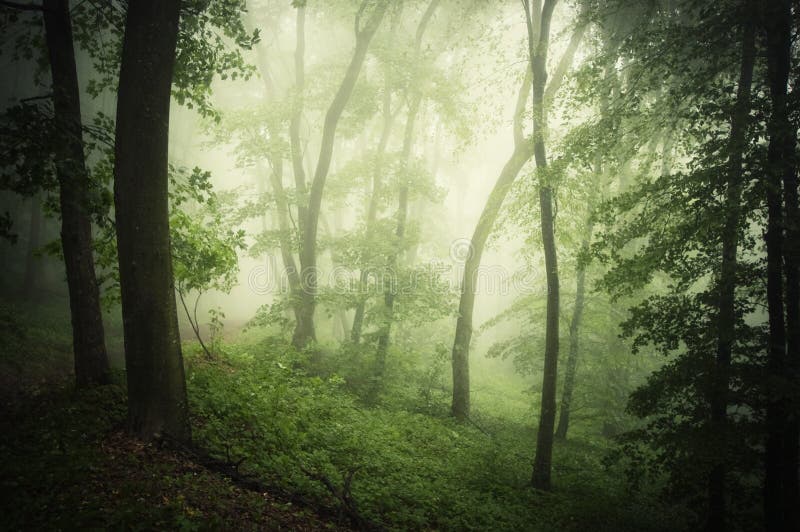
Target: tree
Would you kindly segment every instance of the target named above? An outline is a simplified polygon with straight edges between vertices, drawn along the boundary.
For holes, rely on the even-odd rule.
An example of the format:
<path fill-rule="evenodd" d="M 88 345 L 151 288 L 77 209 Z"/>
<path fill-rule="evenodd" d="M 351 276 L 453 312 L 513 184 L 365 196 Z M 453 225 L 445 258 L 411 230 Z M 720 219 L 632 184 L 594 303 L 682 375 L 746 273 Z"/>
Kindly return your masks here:
<path fill-rule="evenodd" d="M 114 200 L 117 216 L 117 235 L 128 388 L 129 426 L 135 434 L 145 439 L 166 436 L 185 443 L 191 438 L 185 380 L 178 325 L 170 247 L 168 200 L 168 140 L 170 97 L 180 14 L 180 0 L 155 1 L 147 0 L 130 4 L 127 14 L 118 92 L 114 176 Z"/>
<path fill-rule="evenodd" d="M 330 168 L 338 122 L 353 91 L 366 55 L 370 42 L 380 23 L 388 6 L 388 2 L 382 1 L 374 7 L 362 29 L 361 20 L 369 2 L 363 0 L 356 15 L 354 24 L 356 43 L 351 60 L 341 84 L 326 114 L 317 164 L 308 197 L 307 212 L 301 231 L 301 243 L 300 258 L 302 289 L 299 300 L 298 316 L 293 337 L 293 345 L 299 349 L 306 347 L 309 341 L 315 340 L 314 320 L 314 312 L 316 304 L 317 280 L 317 244 L 316 239 L 322 199 L 326 179 Z M 298 46 L 298 56 L 303 48 Z"/>
<path fill-rule="evenodd" d="M 745 149 L 746 131 L 749 120 L 751 89 L 755 56 L 755 28 L 751 12 L 749 17 L 742 25 L 741 64 L 735 106 L 731 120 L 728 147 L 728 172 L 725 194 L 725 220 L 721 235 L 722 245 L 719 273 L 719 314 L 717 319 L 718 337 L 717 353 L 709 398 L 712 430 L 717 436 L 720 460 L 711 470 L 709 477 L 709 512 L 707 529 L 721 531 L 726 529 L 726 476 L 727 468 L 726 443 L 728 430 L 727 416 L 732 352 L 736 333 L 736 298 L 737 252 L 741 219 L 741 197 L 743 173 L 743 154 Z"/>
<path fill-rule="evenodd" d="M 52 117 L 49 110 L 37 109 L 37 122 L 45 121 L 49 124 L 43 128 L 49 136 L 39 148 L 38 157 L 45 161 L 45 167 L 37 169 L 36 174 L 47 174 L 53 170 L 47 164 L 51 152 L 59 195 L 59 207 L 61 218 L 61 253 L 65 264 L 71 315 L 75 374 L 77 387 L 83 387 L 110 382 L 110 373 L 105 344 L 98 282 L 95 272 L 92 238 L 92 215 L 93 207 L 91 184 L 85 161 L 79 85 L 74 52 L 72 18 L 67 0 L 46 0 L 41 4 L 16 5 L 8 3 L 1 4 L 10 9 L 40 12 L 44 23 L 46 56 L 51 74 L 52 93 L 43 99 L 52 102 Z M 31 234 L 36 236 L 31 242 L 37 241 L 41 219 L 39 194 L 33 201 L 36 209 L 32 217 Z M 48 179 L 40 175 L 30 175 L 37 181 L 37 188 L 46 188 Z M 33 277 L 26 277 L 26 290 L 31 290 Z M 15 142 L 26 142 L 30 140 L 23 136 Z"/>
<path fill-rule="evenodd" d="M 547 286 L 546 330 L 541 410 L 532 478 L 532 485 L 538 489 L 550 490 L 551 459 L 556 410 L 556 387 L 559 344 L 559 284 L 556 247 L 555 243 L 552 186 L 547 180 L 547 160 L 545 147 L 546 121 L 544 102 L 547 54 L 551 19 L 557 0 L 545 0 L 541 10 L 538 40 L 534 45 L 534 33 L 529 0 L 523 0 L 528 31 L 528 48 L 532 77 L 533 105 L 533 134 L 534 156 L 540 183 L 539 191 L 542 239 L 544 249 Z"/>
<path fill-rule="evenodd" d="M 384 322 L 379 335 L 376 356 L 376 372 L 379 377 L 383 375 L 386 355 L 390 337 L 394 303 L 397 287 L 390 285 L 384 296 L 385 311 Z M 401 173 L 407 173 L 413 144 L 415 122 L 421 104 L 422 96 L 420 92 L 411 96 L 411 100 L 409 104 L 401 156 Z M 402 248 L 405 237 L 408 214 L 409 184 L 406 177 L 401 185 L 398 196 L 398 204 L 395 236 L 398 248 Z M 420 50 L 426 29 L 440 1 L 432 0 L 425 11 L 416 30 L 413 57 L 416 63 L 420 56 Z M 389 279 L 394 279 L 397 273 L 398 255 L 399 249 L 390 254 L 387 262 Z M 410 85 L 419 80 L 412 79 Z M 413 90 L 409 85 L 409 91 Z"/>
<path fill-rule="evenodd" d="M 580 333 L 584 310 L 585 300 L 585 287 L 586 267 L 584 255 L 588 253 L 593 227 L 593 222 L 589 221 L 585 230 L 585 236 L 581 246 L 581 254 L 577 268 L 576 277 L 576 292 L 574 306 L 569 328 L 569 348 L 560 407 L 558 423 L 554 436 L 565 441 L 569 425 L 571 408 L 577 370 L 580 340 Z"/>
<path fill-rule="evenodd" d="M 61 241 L 68 285 L 72 324 L 76 385 L 80 387 L 110 383 L 110 373 L 104 338 L 104 332 L 100 304 L 100 297 L 93 256 L 89 176 L 85 165 L 79 87 L 73 47 L 72 27 L 68 0 L 45 0 L 42 7 L 43 11 L 47 46 L 52 76 L 53 94 L 54 126 L 58 139 L 54 145 L 55 164 L 60 193 L 61 223 Z"/>
<path fill-rule="evenodd" d="M 619 438 L 628 457 L 666 475 L 668 496 L 687 502 L 697 512 L 697 525 L 717 530 L 753 516 L 752 502 L 757 498 L 752 481 L 762 466 L 764 399 L 769 396 L 764 378 L 768 346 L 765 323 L 759 323 L 767 297 L 764 290 L 768 275 L 758 233 L 768 216 L 761 176 L 768 153 L 757 139 L 767 136 L 766 112 L 769 105 L 764 84 L 752 72 L 760 68 L 754 33 L 754 3 L 739 0 L 710 8 L 689 2 L 665 5 L 644 15 L 621 47 L 624 60 L 636 64 L 628 73 L 643 94 L 638 98 L 619 98 L 613 113 L 630 106 L 623 114 L 645 113 L 645 122 L 660 129 L 661 157 L 645 145 L 638 156 L 661 159 L 661 175 L 646 169 L 626 191 L 597 210 L 604 227 L 598 248 L 607 246 L 610 252 L 598 255 L 610 267 L 600 284 L 617 298 L 640 294 L 623 325 L 623 335 L 633 337 L 635 353 L 648 344 L 670 359 L 630 396 L 629 411 L 643 419 L 644 424 Z M 690 60 L 702 54 L 716 57 L 714 62 Z M 634 450 L 644 442 L 648 451 Z"/>
<path fill-rule="evenodd" d="M 765 180 L 767 211 L 767 229 L 765 235 L 767 251 L 767 295 L 769 318 L 769 341 L 766 391 L 767 395 L 764 508 L 766 530 L 771 531 L 796 529 L 800 524 L 800 512 L 798 508 L 798 419 L 796 389 L 800 363 L 800 281 L 798 249 L 798 201 L 795 146 L 796 142 L 796 128 L 790 120 L 787 102 L 788 83 L 791 65 L 792 3 L 787 0 L 780 0 L 765 6 L 762 15 L 766 32 L 767 64 L 767 80 L 772 108 L 768 123 L 769 144 Z"/>
<path fill-rule="evenodd" d="M 478 271 L 485 246 L 500 212 L 504 200 L 518 174 L 534 154 L 534 144 L 523 136 L 523 119 L 527 97 L 531 90 L 532 82 L 531 70 L 526 65 L 526 73 L 519 90 L 514 115 L 514 150 L 502 169 L 485 205 L 472 236 L 464 265 L 458 314 L 452 352 L 453 395 L 450 413 L 457 419 L 464 420 L 469 417 L 470 406 L 469 349 L 472 335 L 473 319 Z M 573 33 L 565 51 L 546 90 L 546 100 L 551 100 L 558 90 L 572 62 L 585 30 L 585 25 L 579 25 Z"/>

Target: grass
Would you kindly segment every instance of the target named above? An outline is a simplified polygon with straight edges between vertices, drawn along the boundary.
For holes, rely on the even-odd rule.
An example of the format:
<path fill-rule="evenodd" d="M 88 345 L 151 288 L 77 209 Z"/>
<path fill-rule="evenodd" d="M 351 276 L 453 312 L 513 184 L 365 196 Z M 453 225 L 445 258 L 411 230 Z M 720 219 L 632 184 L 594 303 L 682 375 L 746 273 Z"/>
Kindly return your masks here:
<path fill-rule="evenodd" d="M 226 475 L 206 468 L 192 455 L 139 442 L 124 435 L 125 389 L 118 384 L 76 394 L 69 385 L 69 325 L 58 310 L 40 312 L 6 304 L 0 310 L 0 323 L 5 341 L 0 349 L 0 369 L 20 381 L 15 400 L 0 418 L 0 444 L 4 529 L 162 529 L 311 530 L 354 527 L 399 530 L 680 530 L 687 523 L 683 510 L 661 503 L 654 492 L 629 492 L 621 471 L 603 464 L 610 443 L 598 438 L 581 438 L 556 445 L 553 461 L 554 489 L 548 493 L 532 490 L 528 485 L 535 441 L 533 410 L 524 380 L 486 368 L 476 373 L 475 424 L 458 424 L 447 416 L 446 393 L 429 393 L 442 382 L 401 362 L 390 364 L 385 393 L 376 404 L 367 402 L 352 387 L 347 369 L 315 376 L 302 371 L 304 359 L 275 337 L 250 332 L 227 345 L 214 362 L 193 354 L 192 344 L 187 345 L 187 375 L 196 444 L 220 461 L 237 465 L 236 479 L 246 478 L 265 488 L 256 492 Z M 329 349 L 328 366 L 337 368 L 337 360 L 359 360 L 341 350 Z"/>

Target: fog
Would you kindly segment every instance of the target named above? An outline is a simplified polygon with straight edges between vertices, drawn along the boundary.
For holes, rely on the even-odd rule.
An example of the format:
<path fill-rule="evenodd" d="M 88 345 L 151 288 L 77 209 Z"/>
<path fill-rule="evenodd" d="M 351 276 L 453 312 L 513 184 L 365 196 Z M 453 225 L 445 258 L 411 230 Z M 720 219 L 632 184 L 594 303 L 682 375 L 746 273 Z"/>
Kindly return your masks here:
<path fill-rule="evenodd" d="M 1 429 L 13 502 L 11 529 L 196 529 L 551 530 L 796 529 L 800 342 L 800 241 L 797 172 L 797 7 L 791 2 L 646 0 L 0 0 L 0 358 L 0 399 L 12 405 Z M 59 479 L 82 473 L 81 510 L 69 516 L 58 502 Z"/>

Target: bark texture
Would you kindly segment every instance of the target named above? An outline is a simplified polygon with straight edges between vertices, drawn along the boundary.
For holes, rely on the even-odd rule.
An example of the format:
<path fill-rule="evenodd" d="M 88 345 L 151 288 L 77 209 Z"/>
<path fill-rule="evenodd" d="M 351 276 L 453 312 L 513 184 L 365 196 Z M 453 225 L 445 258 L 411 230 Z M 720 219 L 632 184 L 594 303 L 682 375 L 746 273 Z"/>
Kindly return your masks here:
<path fill-rule="evenodd" d="M 174 66 L 180 8 L 180 0 L 141 0 L 130 4 L 127 15 L 118 93 L 115 159 L 115 200 L 128 390 L 129 421 L 131 432 L 146 440 L 164 436 L 187 443 L 190 438 L 185 380 L 179 333 L 170 248 L 168 201 L 168 139 L 171 84 Z"/>
<path fill-rule="evenodd" d="M 61 238 L 70 303 L 76 384 L 79 388 L 110 383 L 110 370 L 104 339 L 104 331 L 100 303 L 100 297 L 93 256 L 91 219 L 89 212 L 89 178 L 85 164 L 82 135 L 80 98 L 68 0 L 45 0 L 43 6 L 47 49 L 52 73 L 54 117 L 58 139 L 55 155 L 56 172 L 59 185 L 61 216 Z"/>

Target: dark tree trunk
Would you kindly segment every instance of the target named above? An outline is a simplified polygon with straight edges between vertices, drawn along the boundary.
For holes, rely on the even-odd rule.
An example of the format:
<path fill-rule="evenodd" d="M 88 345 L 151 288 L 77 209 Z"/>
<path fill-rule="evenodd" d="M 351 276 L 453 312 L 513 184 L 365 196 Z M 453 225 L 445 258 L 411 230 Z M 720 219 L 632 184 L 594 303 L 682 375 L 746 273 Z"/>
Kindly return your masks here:
<path fill-rule="evenodd" d="M 532 19 L 527 0 L 522 0 L 526 10 L 529 41 L 529 52 L 533 83 L 533 98 L 534 156 L 537 168 L 540 172 L 539 194 L 541 218 L 541 232 L 544 251 L 547 287 L 545 346 L 541 406 L 536 450 L 531 483 L 538 489 L 549 490 L 551 486 L 551 467 L 556 409 L 556 388 L 559 347 L 559 284 L 553 210 L 553 191 L 551 185 L 545 181 L 544 171 L 547 166 L 545 142 L 546 128 L 544 102 L 544 95 L 547 75 L 546 67 L 551 18 L 557 0 L 545 0 L 542 9 L 538 43 L 534 44 Z"/>
<path fill-rule="evenodd" d="M 89 179 L 84 159 L 79 91 L 68 0 L 45 0 L 43 4 L 46 40 L 52 75 L 54 114 L 59 141 L 56 147 L 55 160 L 60 192 L 61 222 L 61 239 L 69 294 L 73 339 L 74 363 L 77 387 L 110 383 L 110 371 L 105 345 L 99 290 L 94 267 L 91 220 L 89 212 Z"/>
<path fill-rule="evenodd" d="M 316 240 L 322 197 L 332 158 L 337 125 L 357 81 L 370 43 L 389 5 L 384 1 L 377 4 L 363 28 L 359 28 L 361 16 L 367 5 L 366 0 L 362 4 L 356 17 L 356 44 L 351 61 L 341 84 L 326 114 L 323 131 L 319 157 L 308 197 L 308 203 L 305 221 L 302 227 L 302 240 L 300 254 L 301 276 L 302 287 L 299 299 L 298 318 L 293 337 L 293 345 L 299 349 L 305 348 L 309 342 L 315 340 L 314 323 L 313 319 L 316 304 L 317 278 Z"/>
<path fill-rule="evenodd" d="M 558 423 L 555 433 L 555 437 L 562 440 L 566 440 L 570 419 L 570 414 L 577 371 L 577 365 L 579 354 L 580 329 L 583 315 L 585 296 L 585 264 L 579 261 L 576 274 L 576 294 L 574 307 L 569 330 L 569 351 L 566 366 Z M 588 252 L 593 227 L 590 221 L 586 229 L 586 235 L 581 246 L 581 254 Z M 600 175 L 599 169 L 594 174 Z"/>
<path fill-rule="evenodd" d="M 767 294 L 769 317 L 768 384 L 767 395 L 769 399 L 766 414 L 767 433 L 765 455 L 765 477 L 764 500 L 765 528 L 769 531 L 796 530 L 798 526 L 798 431 L 796 402 L 786 390 L 796 387 L 799 332 L 798 323 L 798 258 L 795 252 L 797 205 L 797 181 L 795 173 L 795 132 L 791 125 L 787 103 L 788 78 L 791 67 L 791 2 L 787 0 L 776 0 L 765 5 L 764 18 L 767 38 L 768 79 L 772 108 L 768 124 L 769 141 L 766 183 L 768 219 L 766 235 L 767 255 Z M 784 310 L 784 259 L 786 279 Z M 786 212 L 784 217 L 782 201 L 786 201 Z M 786 243 L 783 234 L 784 229 L 788 229 Z"/>
<path fill-rule="evenodd" d="M 180 0 L 141 0 L 130 4 L 127 14 L 118 93 L 115 162 L 115 200 L 128 390 L 129 421 L 131 432 L 147 440 L 163 435 L 182 442 L 190 442 L 186 388 L 178 325 L 170 247 L 168 192 L 168 138 L 171 83 L 174 65 L 180 8 Z"/>
<path fill-rule="evenodd" d="M 741 219 L 742 162 L 745 145 L 745 136 L 750 108 L 750 99 L 755 50 L 755 29 L 752 23 L 752 15 L 748 14 L 746 22 L 743 28 L 741 65 L 737 93 L 736 107 L 731 120 L 731 131 L 728 144 L 729 156 L 728 178 L 726 188 L 726 213 L 722 235 L 722 255 L 719 276 L 719 304 L 717 353 L 710 391 L 711 433 L 715 439 L 717 463 L 713 465 L 709 478 L 709 512 L 707 530 L 723 532 L 727 527 L 726 491 L 728 426 L 727 413 L 732 351 L 736 336 L 735 331 L 736 316 L 735 303 L 738 238 Z"/>
<path fill-rule="evenodd" d="M 32 300 L 36 298 L 40 283 L 42 279 L 42 269 L 41 258 L 37 256 L 37 252 L 41 245 L 42 220 L 41 201 L 41 196 L 38 194 L 30 198 L 30 216 L 24 278 L 22 288 L 22 293 L 26 299 Z"/>

